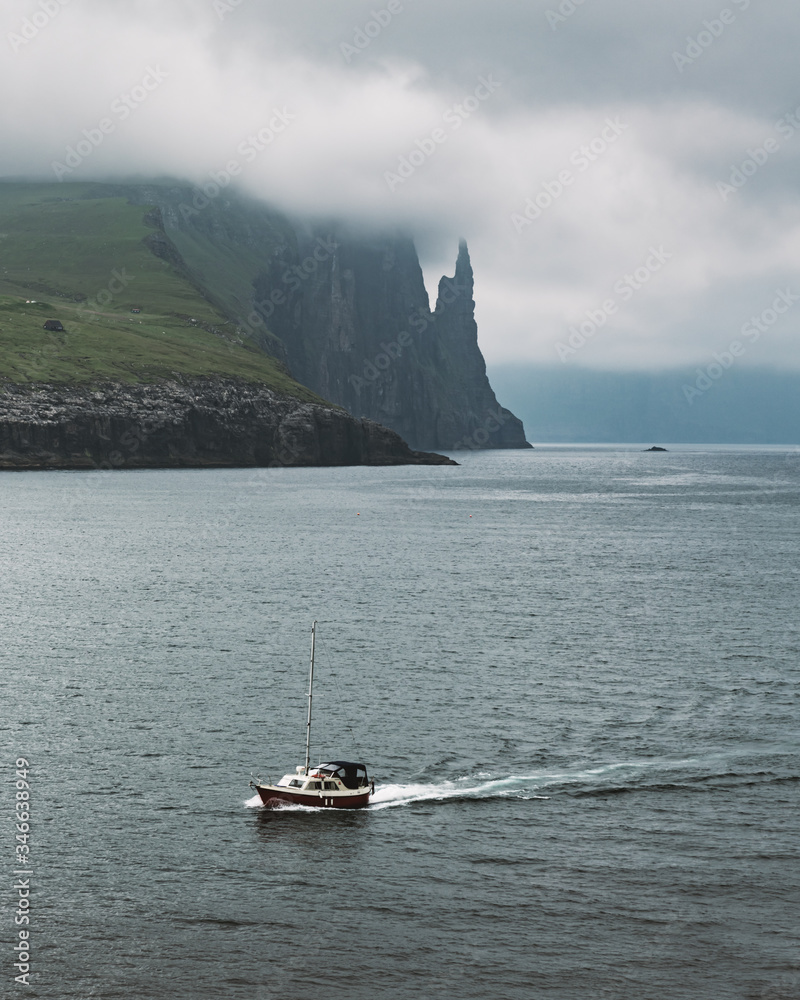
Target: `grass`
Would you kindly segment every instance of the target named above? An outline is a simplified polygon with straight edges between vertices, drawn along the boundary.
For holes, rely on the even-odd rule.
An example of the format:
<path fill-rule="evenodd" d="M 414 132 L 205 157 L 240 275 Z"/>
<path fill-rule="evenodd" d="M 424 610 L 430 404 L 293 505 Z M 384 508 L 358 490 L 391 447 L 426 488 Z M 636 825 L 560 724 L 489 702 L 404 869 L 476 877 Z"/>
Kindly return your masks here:
<path fill-rule="evenodd" d="M 280 364 L 236 332 L 235 325 L 226 319 L 174 264 L 155 255 L 144 241 L 158 232 L 146 219 L 149 209 L 128 204 L 124 198 L 89 198 L 89 185 L 33 185 L 0 183 L 0 378 L 14 382 L 90 382 L 108 379 L 129 382 L 153 382 L 176 376 L 233 375 L 309 401 L 320 399 L 285 373 Z M 49 332 L 42 328 L 46 319 L 60 320 L 65 332 Z"/>

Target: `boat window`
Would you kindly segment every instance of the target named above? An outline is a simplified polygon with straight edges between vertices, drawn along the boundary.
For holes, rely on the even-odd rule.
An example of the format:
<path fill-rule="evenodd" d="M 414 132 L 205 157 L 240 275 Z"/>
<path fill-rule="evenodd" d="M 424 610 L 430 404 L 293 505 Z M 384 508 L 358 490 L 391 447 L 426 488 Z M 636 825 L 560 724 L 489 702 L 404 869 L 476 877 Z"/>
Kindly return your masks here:
<path fill-rule="evenodd" d="M 292 779 L 289 783 L 289 787 L 302 787 L 303 783 L 301 780 L 296 779 Z"/>
<path fill-rule="evenodd" d="M 313 782 L 312 786 L 315 790 L 319 790 L 322 788 L 322 784 L 320 781 L 317 781 Z"/>
<path fill-rule="evenodd" d="M 325 779 L 334 777 L 347 788 L 354 789 L 368 785 L 367 767 L 362 763 L 341 761 L 334 761 L 319 765 L 317 769 Z"/>
<path fill-rule="evenodd" d="M 331 781 L 324 781 L 324 790 L 336 790 L 337 786 L 335 782 Z"/>

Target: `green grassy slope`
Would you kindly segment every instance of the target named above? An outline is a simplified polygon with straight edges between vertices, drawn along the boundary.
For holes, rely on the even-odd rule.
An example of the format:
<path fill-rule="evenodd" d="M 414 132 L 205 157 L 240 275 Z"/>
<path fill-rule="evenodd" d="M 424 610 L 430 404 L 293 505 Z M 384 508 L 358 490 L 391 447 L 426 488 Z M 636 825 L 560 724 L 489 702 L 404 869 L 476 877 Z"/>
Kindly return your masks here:
<path fill-rule="evenodd" d="M 253 279 L 264 270 L 265 261 L 270 259 L 276 247 L 295 244 L 295 235 L 288 221 L 258 204 L 253 212 L 250 202 L 240 197 L 235 199 L 217 199 L 198 212 L 192 212 L 185 220 L 174 203 L 170 207 L 174 213 L 176 225 L 169 228 L 168 234 L 193 272 L 201 279 L 203 285 L 225 308 L 227 314 L 244 318 L 252 311 Z"/>
<path fill-rule="evenodd" d="M 267 353 L 279 357 L 285 356 L 285 345 L 260 321 L 252 322 L 254 280 L 273 264 L 276 253 L 287 246 L 296 251 L 296 234 L 293 226 L 286 217 L 259 202 L 255 202 L 240 192 L 232 192 L 211 199 L 183 182 L 162 180 L 148 184 L 123 184 L 112 188 L 95 187 L 92 196 L 104 191 L 109 195 L 122 195 L 135 204 L 153 203 L 162 210 L 168 236 L 178 250 L 188 268 L 194 283 L 227 316 L 247 329 Z"/>
<path fill-rule="evenodd" d="M 110 379 L 132 382 L 156 381 L 179 374 L 237 376 L 265 384 L 278 392 L 317 402 L 319 398 L 289 377 L 274 359 L 237 335 L 235 326 L 210 304 L 175 265 L 155 255 L 143 240 L 160 236 L 157 229 L 146 221 L 148 208 L 128 204 L 124 198 L 91 198 L 91 185 L 31 185 L 0 183 L 0 378 L 16 382 L 82 382 Z M 50 332 L 43 329 L 45 319 L 60 319 L 65 332 Z"/>

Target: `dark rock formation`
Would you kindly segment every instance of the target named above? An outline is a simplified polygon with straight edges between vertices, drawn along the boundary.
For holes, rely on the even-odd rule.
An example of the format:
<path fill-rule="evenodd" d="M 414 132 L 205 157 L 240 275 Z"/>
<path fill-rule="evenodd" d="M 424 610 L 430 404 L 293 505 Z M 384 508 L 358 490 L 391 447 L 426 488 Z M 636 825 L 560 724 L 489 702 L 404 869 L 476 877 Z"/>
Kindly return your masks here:
<path fill-rule="evenodd" d="M 408 238 L 352 236 L 339 229 L 333 236 L 328 230 L 299 234 L 296 246 L 287 244 L 277 250 L 255 283 L 256 306 L 269 330 L 282 341 L 290 369 L 297 380 L 357 416 L 368 417 L 394 429 L 417 447 L 444 449 L 528 447 L 521 422 L 498 403 L 487 378 L 485 363 L 478 345 L 473 296 L 473 274 L 466 243 L 461 241 L 454 277 L 440 280 L 436 308 L 432 314 L 414 244 Z"/>
<path fill-rule="evenodd" d="M 369 420 L 355 419 L 339 408 L 305 403 L 289 397 L 281 397 L 262 386 L 233 378 L 192 378 L 154 384 L 109 384 L 89 386 L 7 384 L 0 386 L 0 469 L 204 467 L 345 465 L 455 464 L 443 456 L 412 451 L 397 434 Z"/>
<path fill-rule="evenodd" d="M 357 416 L 369 418 L 395 430 L 416 447 L 435 449 L 528 447 L 521 422 L 498 403 L 487 377 L 474 319 L 473 274 L 465 242 L 460 245 L 455 277 L 441 279 L 435 310 L 431 309 L 413 240 L 401 235 L 354 233 L 341 224 L 311 226 L 229 189 L 215 198 L 181 184 L 95 185 L 95 196 L 125 196 L 134 203 L 158 208 L 147 219 L 156 232 L 148 246 L 162 259 L 167 260 L 268 353 L 287 364 L 295 379 Z"/>
<path fill-rule="evenodd" d="M 666 448 L 658 446 L 652 446 L 644 451 L 649 452 L 666 452 L 667 450 Z"/>

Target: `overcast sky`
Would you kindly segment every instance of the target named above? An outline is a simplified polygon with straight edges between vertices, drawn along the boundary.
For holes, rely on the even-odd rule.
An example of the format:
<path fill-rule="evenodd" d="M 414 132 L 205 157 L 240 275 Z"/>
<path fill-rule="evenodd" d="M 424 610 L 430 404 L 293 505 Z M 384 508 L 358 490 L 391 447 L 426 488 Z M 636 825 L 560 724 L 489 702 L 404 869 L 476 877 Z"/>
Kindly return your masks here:
<path fill-rule="evenodd" d="M 475 271 L 481 348 L 489 362 L 527 361 L 641 369 L 707 364 L 739 341 L 738 364 L 800 369 L 800 12 L 793 0 L 414 0 L 16 0 L 2 9 L 0 175 L 83 181 L 137 173 L 182 176 L 199 185 L 235 166 L 238 184 L 285 209 L 406 227 L 415 235 L 432 295 L 437 276 L 453 270 L 459 235 L 468 238 Z"/>

